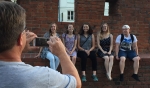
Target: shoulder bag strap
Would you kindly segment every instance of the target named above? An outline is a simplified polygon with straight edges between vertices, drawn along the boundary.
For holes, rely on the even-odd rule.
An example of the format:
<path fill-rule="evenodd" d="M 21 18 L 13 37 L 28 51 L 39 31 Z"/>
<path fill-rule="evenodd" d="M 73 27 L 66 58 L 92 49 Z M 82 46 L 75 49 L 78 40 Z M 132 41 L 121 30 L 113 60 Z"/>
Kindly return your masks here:
<path fill-rule="evenodd" d="M 91 35 L 89 35 L 87 39 L 86 37 L 86 39 L 82 45 L 81 44 L 81 48 L 89 38 Z"/>

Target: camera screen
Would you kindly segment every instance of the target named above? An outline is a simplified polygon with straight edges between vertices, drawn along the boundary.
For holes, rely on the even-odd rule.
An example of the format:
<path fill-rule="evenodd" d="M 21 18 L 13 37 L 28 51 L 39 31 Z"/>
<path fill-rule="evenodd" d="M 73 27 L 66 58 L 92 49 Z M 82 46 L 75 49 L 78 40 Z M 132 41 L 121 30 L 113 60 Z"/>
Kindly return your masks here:
<path fill-rule="evenodd" d="M 36 43 L 35 41 L 36 46 L 49 46 L 47 43 L 47 41 L 50 39 L 42 38 L 36 38 Z"/>

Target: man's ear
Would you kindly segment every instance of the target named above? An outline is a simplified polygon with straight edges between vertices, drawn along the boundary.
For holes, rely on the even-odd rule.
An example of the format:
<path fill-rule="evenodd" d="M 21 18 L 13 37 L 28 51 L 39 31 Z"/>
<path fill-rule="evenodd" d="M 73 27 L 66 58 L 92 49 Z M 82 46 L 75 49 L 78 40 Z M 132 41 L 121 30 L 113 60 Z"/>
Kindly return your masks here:
<path fill-rule="evenodd" d="M 18 46 L 23 45 L 23 37 L 22 33 L 21 33 L 18 38 L 17 43 Z"/>

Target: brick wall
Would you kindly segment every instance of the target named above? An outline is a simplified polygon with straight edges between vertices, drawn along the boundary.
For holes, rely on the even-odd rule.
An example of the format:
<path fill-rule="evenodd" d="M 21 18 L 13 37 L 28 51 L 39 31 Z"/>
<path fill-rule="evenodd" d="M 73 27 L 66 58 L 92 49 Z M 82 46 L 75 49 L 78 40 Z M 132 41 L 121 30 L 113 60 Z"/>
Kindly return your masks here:
<path fill-rule="evenodd" d="M 104 4 L 105 0 L 75 0 L 76 2 L 76 6 L 75 10 L 76 14 L 76 25 L 79 25 L 83 23 L 84 22 L 88 22 L 92 25 L 96 25 L 95 33 L 97 30 L 98 32 L 101 22 L 106 22 L 109 24 L 111 31 L 112 32 L 114 36 L 114 41 L 116 37 L 116 36 L 122 32 L 121 29 L 122 25 L 126 24 L 130 25 L 131 29 L 131 33 L 135 34 L 137 37 L 139 41 L 138 43 L 139 49 L 140 52 L 144 52 L 144 53 L 149 51 L 149 39 L 150 33 L 149 35 L 150 27 L 150 7 L 148 6 L 150 2 L 149 0 L 111 0 L 106 0 L 111 2 L 110 3 L 110 16 L 103 16 L 104 8 Z M 118 1 L 115 3 L 113 3 L 113 2 Z"/>
<path fill-rule="evenodd" d="M 138 40 L 139 52 L 146 53 L 150 51 L 150 31 L 150 7 L 148 6 L 150 2 L 149 0 L 106 0 L 110 2 L 110 16 L 103 16 L 104 12 L 104 4 L 105 0 L 80 0 L 75 0 L 75 27 L 77 30 L 78 31 L 83 23 L 90 23 L 92 27 L 95 27 L 94 31 L 95 35 L 96 33 L 99 29 L 102 22 L 106 22 L 109 24 L 111 31 L 114 36 L 114 41 L 116 38 L 116 36 L 122 32 L 121 29 L 122 25 L 126 24 L 130 25 L 131 29 L 131 33 L 135 34 L 137 36 Z M 65 30 L 65 26 L 69 23 L 64 23 L 58 22 L 58 6 L 59 0 L 18 0 L 18 3 L 26 9 L 27 17 L 27 26 L 29 30 L 34 32 L 39 36 L 43 36 L 43 34 L 48 30 L 50 22 L 55 22 L 57 23 L 59 28 L 58 32 L 61 33 Z"/>
<path fill-rule="evenodd" d="M 103 16 L 104 8 L 104 4 L 105 0 L 75 0 L 75 27 L 78 31 L 81 25 L 86 22 L 90 23 L 93 27 L 95 27 L 94 31 L 95 35 L 96 33 L 99 29 L 101 22 L 106 22 L 109 24 L 111 31 L 113 34 L 115 39 L 117 35 L 121 33 L 121 28 L 123 24 L 129 24 L 131 27 L 131 32 L 136 35 L 139 41 L 138 44 L 140 53 L 145 53 L 150 51 L 149 45 L 150 31 L 150 8 L 149 6 L 150 0 L 117 0 L 116 4 L 110 1 L 114 1 L 112 0 L 107 0 L 111 2 L 111 7 L 110 16 L 107 17 Z M 133 62 L 128 60 L 126 62 L 125 74 L 125 78 L 124 82 L 120 82 L 119 79 L 119 61 L 115 60 L 114 59 L 114 64 L 112 72 L 113 81 L 108 81 L 105 74 L 105 69 L 103 64 L 104 60 L 100 58 L 96 58 L 98 59 L 98 69 L 97 73 L 99 80 L 98 82 L 93 82 L 91 78 L 92 71 L 91 70 L 91 64 L 90 60 L 88 60 L 87 69 L 87 79 L 88 81 L 82 84 L 82 88 L 150 88 L 150 68 L 149 64 L 150 64 L 149 58 L 150 56 L 146 57 L 145 56 L 147 55 L 145 55 L 141 56 L 142 60 L 140 62 L 139 74 L 141 81 L 142 82 L 137 82 L 130 77 L 133 73 Z M 38 36 L 43 36 L 43 34 L 48 30 L 50 22 L 55 22 L 57 23 L 59 28 L 58 32 L 61 33 L 65 30 L 65 26 L 69 23 L 64 23 L 58 22 L 58 4 L 59 0 L 17 0 L 20 5 L 26 9 L 27 17 L 27 28 L 31 31 L 35 32 Z M 38 54 L 36 53 L 24 53 L 22 56 L 22 61 L 23 61 L 28 64 L 30 64 L 34 66 L 49 66 L 49 61 L 47 60 L 39 59 L 35 59 L 34 56 Z M 79 74 L 81 74 L 80 67 L 80 60 L 78 57 L 77 61 L 76 66 L 79 72 Z M 59 66 L 58 71 L 61 71 L 61 68 Z"/>
<path fill-rule="evenodd" d="M 115 59 L 112 71 L 112 76 L 113 80 L 111 81 L 108 80 L 106 76 L 104 65 L 104 60 L 100 58 L 97 58 L 98 62 L 98 66 L 97 75 L 99 79 L 99 81 L 97 82 L 93 82 L 92 77 L 91 79 L 92 71 L 91 61 L 89 58 L 87 64 L 87 69 L 86 73 L 87 77 L 87 82 L 82 83 L 82 88 L 150 88 L 150 65 L 149 67 L 150 62 L 149 59 L 150 55 L 142 55 L 141 53 L 140 57 L 143 58 L 140 60 L 140 64 L 139 73 L 138 73 L 140 77 L 139 77 L 141 81 L 142 82 L 138 82 L 134 80 L 131 76 L 133 73 L 133 62 L 127 59 L 126 62 L 125 70 L 124 75 L 124 81 L 122 82 L 119 81 L 120 70 L 119 69 L 119 61 Z M 23 61 L 28 64 L 30 64 L 34 66 L 49 66 L 49 60 L 45 59 L 37 59 L 30 56 L 31 57 L 22 58 L 22 62 Z M 80 58 L 77 58 L 76 67 L 81 77 L 80 62 Z M 58 71 L 62 72 L 61 71 L 61 68 L 59 65 Z"/>
<path fill-rule="evenodd" d="M 141 53 L 146 53 L 150 51 L 150 46 L 149 42 L 150 34 L 149 35 L 150 27 L 150 7 L 148 6 L 150 2 L 149 0 L 106 0 L 110 2 L 110 16 L 103 16 L 104 8 L 104 4 L 105 0 L 75 0 L 75 27 L 78 31 L 82 24 L 86 22 L 86 23 L 90 23 L 94 30 L 95 35 L 96 33 L 99 29 L 102 22 L 106 22 L 109 24 L 111 31 L 114 36 L 114 41 L 116 37 L 116 36 L 121 33 L 121 29 L 122 25 L 127 24 L 131 26 L 131 32 L 136 35 L 138 39 L 138 45 L 140 54 Z M 93 82 L 91 78 L 92 71 L 91 70 L 91 64 L 90 60 L 88 60 L 87 69 L 87 74 L 88 78 L 87 79 L 88 81 L 84 83 L 83 84 L 82 88 L 150 88 L 150 77 L 149 73 L 150 73 L 149 67 L 150 69 L 149 63 L 150 65 L 149 56 L 148 58 L 142 57 L 142 59 L 140 62 L 139 74 L 140 76 L 141 82 L 137 82 L 130 77 L 133 73 L 133 62 L 128 60 L 126 61 L 125 76 L 125 81 L 120 83 L 119 78 L 119 61 L 115 60 L 114 59 L 114 64 L 112 72 L 112 77 L 115 79 L 112 81 L 108 81 L 105 75 L 105 71 L 103 63 L 105 61 L 102 59 L 98 58 L 98 69 L 97 73 L 99 80 L 98 82 Z M 39 36 L 43 36 L 43 34 L 48 30 L 50 22 L 55 22 L 57 23 L 59 28 L 58 32 L 61 33 L 65 30 L 65 26 L 69 23 L 64 23 L 58 22 L 58 4 L 59 0 L 18 0 L 18 3 L 26 9 L 27 17 L 27 26 L 29 30 L 34 32 Z M 27 53 L 22 55 L 22 60 L 26 63 L 30 64 L 34 66 L 49 66 L 49 61 L 47 60 L 40 59 L 36 59 L 33 57 L 37 54 L 35 53 Z M 81 73 L 80 68 L 80 59 L 77 59 L 77 61 L 76 66 L 79 72 L 79 74 Z M 57 70 L 61 71 L 60 66 Z M 116 3 L 112 2 L 111 1 L 117 1 Z"/>

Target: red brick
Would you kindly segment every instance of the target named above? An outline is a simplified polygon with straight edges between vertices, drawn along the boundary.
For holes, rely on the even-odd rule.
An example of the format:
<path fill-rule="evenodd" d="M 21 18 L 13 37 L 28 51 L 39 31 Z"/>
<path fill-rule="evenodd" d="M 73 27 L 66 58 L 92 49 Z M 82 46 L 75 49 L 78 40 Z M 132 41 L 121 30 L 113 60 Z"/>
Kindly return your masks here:
<path fill-rule="evenodd" d="M 149 41 L 150 33 L 149 35 L 150 27 L 150 23 L 149 25 L 150 18 L 149 14 L 150 14 L 148 3 L 150 3 L 150 1 L 148 0 L 119 0 L 116 4 L 117 6 L 113 9 L 111 10 L 115 10 L 113 14 L 110 14 L 110 16 L 104 16 L 104 4 L 105 0 L 75 0 L 75 21 L 74 25 L 78 31 L 83 23 L 87 22 L 91 24 L 91 26 L 97 25 L 95 26 L 97 26 L 94 31 L 94 32 L 96 38 L 96 32 L 99 31 L 100 25 L 103 21 L 108 23 L 111 30 L 111 32 L 114 36 L 114 48 L 115 46 L 115 40 L 118 34 L 121 34 L 122 30 L 121 31 L 122 25 L 127 24 L 131 27 L 131 33 L 135 34 L 137 36 L 138 40 L 138 44 L 139 52 L 141 53 L 150 52 L 150 45 Z M 34 32 L 39 36 L 43 36 L 43 35 L 47 30 L 51 22 L 55 22 L 57 23 L 59 28 L 57 32 L 62 33 L 65 28 L 66 24 L 69 24 L 66 22 L 58 22 L 58 4 L 59 0 L 42 0 L 44 1 L 38 0 L 20 0 L 19 4 L 25 8 L 26 9 L 27 17 L 27 25 L 28 29 Z M 88 69 L 87 75 L 89 76 L 88 78 L 88 82 L 84 83 L 82 88 L 110 88 L 146 88 L 150 87 L 150 83 L 148 77 L 150 72 L 148 67 L 150 63 L 149 58 L 148 56 L 140 61 L 140 67 L 139 71 L 140 79 L 144 82 L 136 82 L 131 76 L 133 73 L 133 62 L 132 62 L 128 60 L 126 62 L 125 75 L 125 82 L 113 81 L 108 81 L 105 74 L 104 61 L 103 59 L 98 59 L 98 69 L 97 74 L 99 78 L 99 82 L 94 83 L 90 77 L 92 73 L 90 60 L 88 60 L 87 71 Z M 34 54 L 26 54 L 22 55 L 22 60 L 32 65 L 38 65 L 49 66 L 49 61 L 47 60 L 40 59 L 36 59 L 33 58 Z M 115 58 L 112 73 L 112 77 L 118 79 L 118 81 L 120 71 L 119 70 L 119 62 Z M 80 59 L 77 59 L 77 61 L 76 66 L 80 73 L 81 73 L 80 68 Z M 32 58 L 34 59 L 28 59 Z"/>

